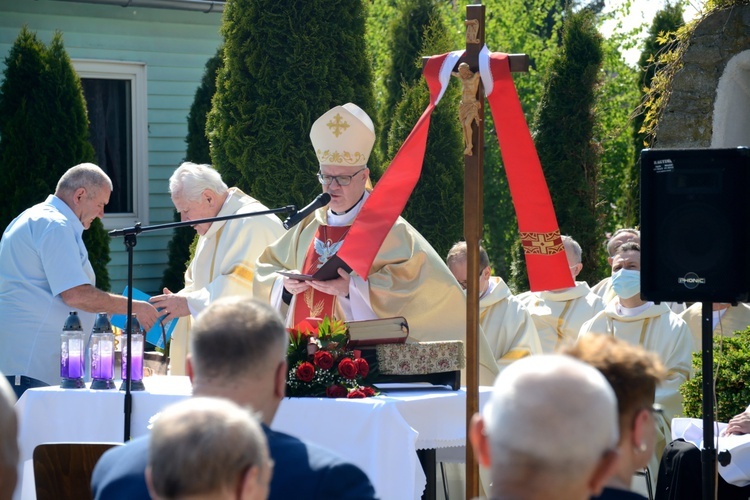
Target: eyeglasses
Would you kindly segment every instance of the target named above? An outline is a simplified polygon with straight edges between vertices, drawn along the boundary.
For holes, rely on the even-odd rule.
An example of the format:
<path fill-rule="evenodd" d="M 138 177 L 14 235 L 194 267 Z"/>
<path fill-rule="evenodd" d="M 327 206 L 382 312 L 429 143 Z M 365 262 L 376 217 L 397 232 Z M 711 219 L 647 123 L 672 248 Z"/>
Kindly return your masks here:
<path fill-rule="evenodd" d="M 327 186 L 331 184 L 334 180 L 341 186 L 348 186 L 351 182 L 354 177 L 368 167 L 363 167 L 354 174 L 350 175 L 339 175 L 335 176 L 318 173 L 317 176 L 320 183 Z"/>

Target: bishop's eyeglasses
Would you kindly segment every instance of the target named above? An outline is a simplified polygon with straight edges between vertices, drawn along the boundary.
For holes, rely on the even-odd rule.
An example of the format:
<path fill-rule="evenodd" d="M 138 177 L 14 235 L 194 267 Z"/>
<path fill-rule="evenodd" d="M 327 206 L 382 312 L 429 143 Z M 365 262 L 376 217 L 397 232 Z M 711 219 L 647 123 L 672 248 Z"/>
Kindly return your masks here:
<path fill-rule="evenodd" d="M 335 176 L 318 173 L 317 176 L 320 183 L 327 186 L 331 184 L 334 180 L 341 186 L 348 186 L 351 182 L 354 176 L 355 176 L 367 168 L 368 167 L 364 167 L 351 175 L 337 175 Z"/>

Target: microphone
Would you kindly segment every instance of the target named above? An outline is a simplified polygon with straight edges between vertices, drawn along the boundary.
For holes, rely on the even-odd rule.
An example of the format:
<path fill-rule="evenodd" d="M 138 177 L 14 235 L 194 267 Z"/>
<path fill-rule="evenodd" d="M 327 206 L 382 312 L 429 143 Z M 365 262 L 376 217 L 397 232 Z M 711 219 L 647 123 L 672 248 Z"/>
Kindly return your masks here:
<path fill-rule="evenodd" d="M 321 193 L 309 204 L 299 211 L 288 217 L 283 223 L 283 227 L 287 230 L 294 226 L 310 214 L 319 208 L 327 205 L 331 201 L 331 196 L 327 193 Z"/>

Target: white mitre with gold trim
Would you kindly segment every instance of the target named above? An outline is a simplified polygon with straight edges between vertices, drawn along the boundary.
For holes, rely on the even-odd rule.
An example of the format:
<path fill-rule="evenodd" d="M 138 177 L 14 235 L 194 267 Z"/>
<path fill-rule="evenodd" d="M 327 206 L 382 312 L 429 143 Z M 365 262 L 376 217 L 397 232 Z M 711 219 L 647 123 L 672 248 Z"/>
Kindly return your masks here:
<path fill-rule="evenodd" d="M 321 116 L 313 123 L 310 133 L 310 138 L 320 164 L 327 165 L 361 167 L 366 165 L 375 141 L 375 134 L 373 122 L 363 110 L 353 103 L 348 103 L 342 106 L 336 106 Z"/>

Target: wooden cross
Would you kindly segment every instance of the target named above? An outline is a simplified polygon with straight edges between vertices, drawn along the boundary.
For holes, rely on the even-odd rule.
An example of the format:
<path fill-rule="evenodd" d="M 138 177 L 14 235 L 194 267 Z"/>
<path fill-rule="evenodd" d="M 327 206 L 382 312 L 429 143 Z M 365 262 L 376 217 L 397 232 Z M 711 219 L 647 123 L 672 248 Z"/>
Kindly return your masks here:
<path fill-rule="evenodd" d="M 466 355 L 467 359 L 466 402 L 466 423 L 467 437 L 471 418 L 478 410 L 479 395 L 478 390 L 479 366 L 478 362 L 479 330 L 479 278 L 480 274 L 479 249 L 483 234 L 483 162 L 484 140 L 484 89 L 479 74 L 479 54 L 485 43 L 485 6 L 480 4 L 467 5 L 466 26 L 466 50 L 453 69 L 464 85 L 462 96 L 463 112 L 459 111 L 465 141 L 464 160 L 465 171 L 464 184 L 464 236 L 467 246 Z M 466 499 L 479 496 L 479 472 L 477 463 L 467 438 L 466 452 Z M 528 72 L 530 58 L 525 54 L 509 54 L 510 72 Z M 488 497 L 491 492 L 484 492 Z"/>

